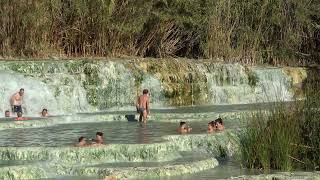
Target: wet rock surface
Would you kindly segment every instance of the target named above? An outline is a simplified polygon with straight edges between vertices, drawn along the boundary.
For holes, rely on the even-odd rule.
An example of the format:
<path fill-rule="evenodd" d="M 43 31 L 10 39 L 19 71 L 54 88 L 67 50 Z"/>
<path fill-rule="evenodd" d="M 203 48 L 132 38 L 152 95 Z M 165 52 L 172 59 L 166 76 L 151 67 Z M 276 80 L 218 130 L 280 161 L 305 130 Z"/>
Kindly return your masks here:
<path fill-rule="evenodd" d="M 220 157 L 222 152 L 229 156 L 234 155 L 233 151 L 236 146 L 233 133 L 228 131 L 213 135 L 203 135 L 169 136 L 164 138 L 168 141 L 161 143 L 144 145 L 140 144 L 132 145 L 108 145 L 99 147 L 71 148 L 47 148 L 43 147 L 13 148 L 0 148 L 0 156 L 2 160 L 15 161 L 30 161 L 30 164 L 5 167 L 0 169 L 5 174 L 10 171 L 13 175 L 8 175 L 21 179 L 39 178 L 59 176 L 91 176 L 95 177 L 114 176 L 121 179 L 145 176 L 155 177 L 170 176 L 188 173 L 193 173 L 212 168 L 218 165 L 218 161 L 213 157 Z M 189 155 L 185 153 L 180 153 L 184 151 L 192 152 L 195 151 L 199 153 L 196 157 L 194 154 Z M 117 168 L 113 163 L 117 163 L 126 162 L 126 167 L 120 165 Z M 3 174 L 4 179 L 8 178 Z M 153 163 L 153 166 L 149 165 Z"/>
<path fill-rule="evenodd" d="M 0 84 L 0 104 L 5 105 L 0 107 L 1 112 L 10 107 L 8 99 L 15 92 L 22 87 L 26 90 L 25 101 L 28 106 L 26 113 L 33 116 L 38 115 L 43 107 L 47 107 L 53 115 L 65 115 L 78 112 L 90 112 L 104 110 L 116 107 L 132 106 L 135 102 L 137 95 L 141 94 L 142 89 L 146 88 L 150 90 L 152 105 L 158 107 L 175 106 L 233 104 L 245 104 L 261 102 L 269 102 L 281 100 L 287 101 L 292 100 L 295 94 L 300 95 L 297 85 L 305 79 L 305 69 L 297 68 L 269 68 L 249 67 L 239 64 L 231 64 L 186 60 L 162 60 L 146 59 L 132 60 L 128 59 L 123 61 L 100 61 L 88 60 L 66 61 L 21 61 L 17 62 L 13 61 L 4 62 L 0 63 L 0 81 L 5 82 Z"/>
<path fill-rule="evenodd" d="M 26 121 L 13 121 L 13 119 L 0 119 L 0 179 L 132 179 L 143 179 L 171 177 L 175 179 L 195 179 L 206 171 L 204 179 L 220 178 L 243 179 L 298 179 L 319 178 L 319 173 L 300 172 L 254 175 L 233 171 L 239 168 L 239 164 L 226 166 L 222 163 L 237 159 L 239 152 L 238 135 L 248 116 L 260 106 L 267 109 L 268 105 L 260 102 L 270 102 L 278 100 L 288 101 L 301 94 L 299 85 L 305 78 L 305 69 L 287 68 L 270 68 L 248 67 L 238 64 L 230 64 L 182 60 L 151 60 L 142 59 L 121 61 L 95 61 L 81 60 L 77 61 L 29 62 L 5 62 L 0 65 L 0 81 L 5 82 L 0 84 L 0 112 L 6 110 L 9 106 L 8 98 L 22 86 L 26 91 L 25 99 L 28 107 L 24 115 L 38 117 L 42 108 L 47 107 L 52 118 L 32 118 Z M 137 122 L 137 115 L 133 107 L 137 97 L 143 88 L 148 88 L 151 93 L 152 113 L 149 119 L 148 129 Z M 98 130 L 106 131 L 107 146 L 77 148 L 72 146 L 78 136 L 84 135 L 89 137 Z M 219 117 L 223 118 L 228 130 L 206 135 L 207 123 Z M 195 128 L 191 134 L 177 135 L 176 128 L 179 121 L 187 121 Z M 216 171 L 212 174 L 213 168 L 226 173 L 221 177 Z M 158 130 L 162 133 L 152 133 Z M 173 106 L 184 106 L 178 108 Z"/>

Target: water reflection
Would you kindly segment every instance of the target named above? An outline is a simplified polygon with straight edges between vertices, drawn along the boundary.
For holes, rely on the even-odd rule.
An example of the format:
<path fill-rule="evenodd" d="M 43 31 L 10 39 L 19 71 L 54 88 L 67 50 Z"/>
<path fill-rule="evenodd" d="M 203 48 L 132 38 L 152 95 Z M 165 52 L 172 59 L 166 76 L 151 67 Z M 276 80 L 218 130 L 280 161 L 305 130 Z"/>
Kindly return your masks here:
<path fill-rule="evenodd" d="M 10 147 L 15 146 L 19 147 L 38 146 L 60 147 L 61 146 L 71 146 L 75 144 L 80 136 L 83 136 L 89 138 L 94 138 L 95 133 L 99 131 L 104 132 L 105 144 L 135 144 L 139 143 L 142 144 L 162 142 L 164 141 L 161 137 L 168 135 L 174 135 L 178 134 L 176 130 L 178 123 L 166 122 L 161 122 L 151 121 L 146 124 L 135 122 L 125 122 L 113 121 L 111 122 L 85 123 L 73 124 L 64 124 L 40 128 L 20 128 L 1 130 L 0 133 L 0 146 L 3 147 L 9 146 Z M 207 121 L 200 121 L 198 122 L 193 122 L 192 125 L 193 129 L 191 133 L 196 134 L 205 134 L 207 127 Z"/>
<path fill-rule="evenodd" d="M 138 143 L 147 144 L 149 143 L 149 137 L 148 139 L 149 134 L 148 129 L 148 125 L 145 123 L 139 122 L 139 127 L 141 128 L 137 128 L 138 133 L 136 134 L 138 134 L 137 138 L 138 136 L 138 141 L 137 141 Z"/>
<path fill-rule="evenodd" d="M 12 139 L 12 142 L 10 143 L 15 144 L 25 144 L 23 143 L 28 142 L 28 138 L 27 140 L 25 136 L 24 135 L 24 131 L 23 133 L 22 129 L 16 129 L 18 130 L 14 132 L 16 133 L 10 133 L 11 137 L 9 138 Z M 22 123 L 20 122 L 15 122 L 18 123 Z"/>

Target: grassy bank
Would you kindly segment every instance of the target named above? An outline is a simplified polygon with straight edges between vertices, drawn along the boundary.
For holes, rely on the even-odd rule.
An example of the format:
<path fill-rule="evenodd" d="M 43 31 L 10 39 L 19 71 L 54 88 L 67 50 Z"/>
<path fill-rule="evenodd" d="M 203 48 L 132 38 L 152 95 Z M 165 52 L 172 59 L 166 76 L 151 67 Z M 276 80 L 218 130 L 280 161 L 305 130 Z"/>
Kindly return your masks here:
<path fill-rule="evenodd" d="M 304 101 L 297 101 L 292 105 L 287 105 L 283 103 L 276 104 L 270 112 L 261 111 L 257 113 L 253 114 L 253 116 L 248 122 L 247 128 L 241 137 L 241 143 L 242 161 L 243 165 L 250 168 L 287 170 L 298 169 L 320 170 L 320 108 L 320 95 L 319 91 L 320 87 L 320 79 L 318 76 L 320 69 L 316 70 L 310 70 L 308 76 L 309 77 L 304 83 L 304 87 L 306 98 Z"/>
<path fill-rule="evenodd" d="M 102 56 L 116 57 L 121 56 L 160 57 L 216 58 L 222 58 L 227 61 L 240 61 L 248 63 L 291 64 L 305 64 L 319 62 L 320 12 L 320 3 L 316 1 L 284 0 L 249 0 L 241 1 L 219 0 L 191 0 L 187 1 L 175 0 L 149 0 L 145 1 L 137 0 L 81 0 L 77 1 L 67 0 L 1 0 L 0 5 L 0 55 L 15 57 L 46 57 L 50 56 L 71 57 Z"/>

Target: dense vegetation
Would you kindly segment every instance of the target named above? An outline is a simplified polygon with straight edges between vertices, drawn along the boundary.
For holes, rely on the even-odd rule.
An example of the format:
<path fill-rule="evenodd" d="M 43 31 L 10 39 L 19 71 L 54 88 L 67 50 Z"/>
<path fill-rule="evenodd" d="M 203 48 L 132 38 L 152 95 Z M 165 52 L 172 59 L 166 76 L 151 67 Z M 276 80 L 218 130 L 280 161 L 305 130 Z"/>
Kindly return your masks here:
<path fill-rule="evenodd" d="M 316 70 L 311 70 L 309 73 L 308 78 L 304 84 L 306 99 L 302 101 L 297 101 L 291 105 L 287 105 L 283 103 L 276 104 L 270 112 L 261 111 L 254 113 L 253 117 L 249 121 L 247 128 L 240 138 L 242 155 L 242 162 L 244 166 L 252 168 L 290 170 L 295 169 L 299 169 L 320 170 L 320 108 L 319 110 L 320 104 L 320 76 L 319 78 L 320 69 Z"/>
<path fill-rule="evenodd" d="M 239 1 L 225 0 L 76 0 L 0 0 L 0 56 L 11 57 L 19 56 L 26 57 L 69 56 L 75 57 L 92 56 L 107 56 L 112 57 L 121 56 L 163 57 L 214 58 L 220 58 L 231 61 L 241 61 L 249 63 L 271 63 L 275 64 L 282 63 L 310 63 L 319 62 L 320 37 L 320 2 L 313 0 L 243 0 Z"/>

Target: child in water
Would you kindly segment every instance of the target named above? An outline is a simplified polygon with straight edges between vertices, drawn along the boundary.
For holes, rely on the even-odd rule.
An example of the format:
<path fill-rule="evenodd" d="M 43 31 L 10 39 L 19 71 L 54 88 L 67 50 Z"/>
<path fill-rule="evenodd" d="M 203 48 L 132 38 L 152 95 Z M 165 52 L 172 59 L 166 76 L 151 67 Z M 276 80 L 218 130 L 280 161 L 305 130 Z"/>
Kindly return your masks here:
<path fill-rule="evenodd" d="M 208 127 L 207 132 L 210 133 L 214 132 L 217 128 L 216 125 L 217 127 L 217 123 L 214 121 L 212 121 L 208 123 Z"/>
<path fill-rule="evenodd" d="M 180 122 L 180 125 L 178 129 L 178 132 L 183 133 L 187 133 L 191 131 L 192 129 L 192 128 L 188 126 L 186 122 Z"/>
<path fill-rule="evenodd" d="M 222 131 L 220 130 L 224 130 L 225 129 L 223 121 L 221 118 L 219 118 L 215 120 L 216 124 L 216 129 Z"/>

